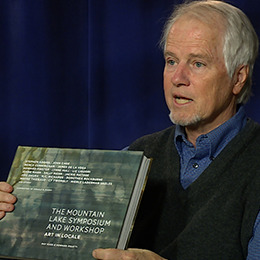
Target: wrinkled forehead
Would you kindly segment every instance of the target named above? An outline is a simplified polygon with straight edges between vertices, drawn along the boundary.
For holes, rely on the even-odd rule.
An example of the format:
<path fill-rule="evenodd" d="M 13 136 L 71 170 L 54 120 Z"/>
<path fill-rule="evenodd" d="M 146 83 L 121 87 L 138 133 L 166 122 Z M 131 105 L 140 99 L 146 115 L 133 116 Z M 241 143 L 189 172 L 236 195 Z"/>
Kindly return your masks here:
<path fill-rule="evenodd" d="M 225 14 L 219 10 L 217 9 L 210 9 L 206 6 L 196 5 L 192 6 L 188 8 L 183 10 L 184 11 L 177 12 L 175 16 L 174 21 L 176 21 L 182 17 L 186 16 L 192 18 L 197 19 L 203 23 L 210 25 L 208 26 L 218 25 L 223 26 L 223 29 L 226 28 L 227 23 L 227 19 Z"/>
<path fill-rule="evenodd" d="M 174 23 L 169 32 L 167 37 L 165 46 L 164 53 L 173 53 L 178 56 L 179 55 L 200 56 L 207 57 L 208 60 L 213 59 L 218 60 L 222 62 L 224 61 L 223 48 L 223 26 L 220 24 L 212 24 L 206 23 L 200 19 L 196 17 L 188 15 L 183 15 Z"/>
<path fill-rule="evenodd" d="M 203 30 L 208 32 L 208 35 L 211 35 L 211 37 L 215 38 L 221 46 L 223 46 L 226 29 L 226 22 L 220 14 L 216 12 L 212 11 L 210 11 L 207 15 L 203 13 L 200 16 L 200 13 L 196 12 L 188 12 L 181 15 L 177 16 L 169 31 L 168 36 L 166 42 L 175 35 L 176 37 L 177 31 L 183 32 L 181 31 L 184 30 L 184 29 L 188 31 L 193 28 L 197 29 L 198 32 Z"/>

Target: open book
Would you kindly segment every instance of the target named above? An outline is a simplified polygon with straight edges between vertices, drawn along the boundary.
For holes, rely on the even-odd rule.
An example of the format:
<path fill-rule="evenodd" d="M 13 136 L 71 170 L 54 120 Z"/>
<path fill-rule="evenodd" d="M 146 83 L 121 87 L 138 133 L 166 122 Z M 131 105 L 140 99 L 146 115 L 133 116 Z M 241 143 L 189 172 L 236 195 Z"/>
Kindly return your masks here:
<path fill-rule="evenodd" d="M 129 239 L 138 207 L 146 181 L 151 160 L 146 158 L 142 152 L 130 151 L 95 150 L 34 147 L 19 146 L 14 159 L 7 182 L 14 186 L 14 194 L 18 199 L 15 210 L 0 221 L 0 255 L 7 258 L 40 259 L 93 259 L 91 255 L 93 248 L 125 248 Z"/>

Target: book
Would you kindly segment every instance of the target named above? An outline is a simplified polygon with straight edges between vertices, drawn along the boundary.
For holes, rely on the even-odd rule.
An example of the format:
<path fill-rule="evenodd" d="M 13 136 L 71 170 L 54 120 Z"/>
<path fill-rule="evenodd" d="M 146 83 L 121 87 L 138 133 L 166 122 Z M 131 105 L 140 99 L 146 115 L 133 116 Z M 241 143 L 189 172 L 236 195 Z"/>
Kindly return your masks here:
<path fill-rule="evenodd" d="M 18 146 L 7 180 L 14 188 L 13 194 L 18 198 L 14 212 L 7 214 L 0 222 L 0 254 L 2 258 L 17 259 L 85 259 L 93 259 L 92 251 L 97 248 L 116 248 L 125 249 L 127 245 L 148 175 L 151 159 L 145 157 L 142 151 L 124 151 L 77 149 Z"/>

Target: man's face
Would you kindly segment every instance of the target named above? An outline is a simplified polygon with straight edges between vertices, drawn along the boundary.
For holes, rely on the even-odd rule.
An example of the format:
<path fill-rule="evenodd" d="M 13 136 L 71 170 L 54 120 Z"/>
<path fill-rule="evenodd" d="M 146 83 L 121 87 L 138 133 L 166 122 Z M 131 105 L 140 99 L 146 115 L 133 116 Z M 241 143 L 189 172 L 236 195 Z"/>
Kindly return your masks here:
<path fill-rule="evenodd" d="M 166 102 L 171 113 L 170 115 L 171 119 L 174 123 L 208 132 L 212 130 L 233 116 L 236 108 L 236 102 L 234 92 L 234 85 L 233 80 L 229 77 L 224 63 L 223 50 L 223 29 L 221 25 L 210 26 L 186 15 L 178 19 L 171 28 L 166 44 L 165 54 L 164 87 Z"/>

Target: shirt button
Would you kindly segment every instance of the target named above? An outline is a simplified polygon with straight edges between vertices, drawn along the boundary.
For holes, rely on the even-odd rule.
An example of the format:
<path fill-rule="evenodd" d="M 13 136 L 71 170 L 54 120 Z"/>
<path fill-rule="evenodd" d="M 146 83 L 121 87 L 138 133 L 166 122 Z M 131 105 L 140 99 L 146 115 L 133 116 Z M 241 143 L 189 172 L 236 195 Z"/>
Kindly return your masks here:
<path fill-rule="evenodd" d="M 194 169 L 196 169 L 200 166 L 196 163 L 194 163 L 193 166 Z"/>

